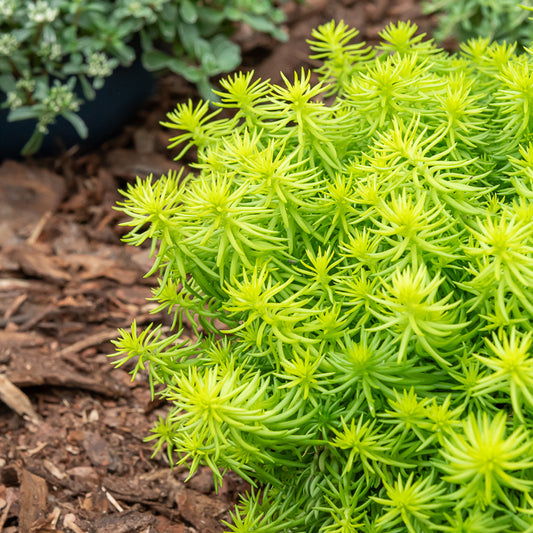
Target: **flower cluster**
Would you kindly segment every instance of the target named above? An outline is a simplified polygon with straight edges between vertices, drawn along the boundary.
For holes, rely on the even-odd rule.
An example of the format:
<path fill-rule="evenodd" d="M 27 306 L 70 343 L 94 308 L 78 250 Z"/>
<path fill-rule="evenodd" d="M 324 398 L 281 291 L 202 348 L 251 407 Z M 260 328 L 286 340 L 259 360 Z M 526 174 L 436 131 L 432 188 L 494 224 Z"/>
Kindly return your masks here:
<path fill-rule="evenodd" d="M 40 24 L 53 22 L 57 16 L 59 12 L 58 8 L 50 4 L 45 0 L 38 0 L 35 2 L 29 2 L 28 7 L 28 19 L 35 24 Z"/>
<path fill-rule="evenodd" d="M 165 446 L 171 462 L 188 464 L 192 476 L 200 464 L 209 464 L 219 484 L 226 470 L 234 470 L 256 487 L 235 510 L 229 532 L 347 533 L 352 532 L 520 532 L 533 530 L 533 349 L 533 164 L 530 74 L 533 70 L 532 54 L 515 55 L 509 46 L 477 40 L 463 45 L 460 54 L 450 56 L 422 37 L 409 22 L 389 26 L 381 33 L 383 43 L 374 49 L 353 42 L 356 31 L 333 21 L 314 30 L 310 47 L 320 61 L 318 84 L 311 84 L 309 72 L 296 73 L 278 86 L 253 78 L 253 74 L 237 74 L 221 82 L 220 106 L 233 111 L 222 118 L 205 103 L 177 105 L 165 124 L 177 132 L 171 140 L 193 169 L 188 175 L 171 174 L 130 184 L 119 207 L 129 218 L 126 241 L 137 246 L 150 240 L 160 281 L 152 298 L 173 317 L 174 332 L 167 338 L 154 329 L 123 331 L 117 342 L 117 365 L 136 357 L 135 373 L 143 368 L 171 404 L 170 412 L 153 430 L 156 451 Z M 194 341 L 180 338 L 186 320 L 195 329 Z"/>
<path fill-rule="evenodd" d="M 16 0 L 0 0 L 0 16 L 3 17 L 7 18 L 12 16 L 15 10 L 16 6 Z"/>

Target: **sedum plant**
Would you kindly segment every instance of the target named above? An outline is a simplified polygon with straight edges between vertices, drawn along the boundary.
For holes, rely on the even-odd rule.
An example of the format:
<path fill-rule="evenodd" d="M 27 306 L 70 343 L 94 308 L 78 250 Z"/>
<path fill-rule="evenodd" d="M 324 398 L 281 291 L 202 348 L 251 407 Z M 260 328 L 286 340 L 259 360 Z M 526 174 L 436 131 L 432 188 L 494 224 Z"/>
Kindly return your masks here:
<path fill-rule="evenodd" d="M 130 66 L 137 57 L 141 57 L 144 66 L 151 71 L 169 70 L 182 76 L 196 85 L 204 96 L 211 95 L 210 77 L 236 69 L 241 60 L 239 47 L 229 39 L 237 23 L 244 22 L 256 30 L 269 33 L 280 40 L 286 37 L 279 26 L 283 19 L 283 12 L 270 0 L 215 0 L 208 2 L 196 0 L 38 0 L 23 2 L 16 0 L 0 0 L 0 105 L 9 111 L 8 121 L 32 119 L 36 121 L 35 129 L 23 151 L 26 155 L 35 152 L 57 117 L 61 116 L 68 120 L 82 138 L 87 137 L 87 128 L 78 113 L 82 101 L 91 100 L 118 66 Z"/>
<path fill-rule="evenodd" d="M 422 5 L 424 14 L 438 14 L 438 25 L 433 33 L 438 42 L 450 37 L 459 41 L 465 41 L 471 38 L 480 37 L 511 43 L 516 42 L 522 47 L 530 46 L 533 39 L 533 27 L 528 14 L 523 8 L 530 9 L 531 5 L 529 0 L 522 2 L 515 0 L 459 0 L 455 2 L 450 2 L 446 0 L 425 0 Z"/>
<path fill-rule="evenodd" d="M 153 391 L 170 401 L 169 414 L 157 422 L 150 437 L 157 451 L 165 449 L 171 464 L 188 464 L 191 477 L 200 465 L 209 465 L 218 486 L 230 469 L 252 484 L 225 527 L 232 532 L 348 533 L 353 532 L 533 532 L 533 143 L 533 59 L 530 51 L 516 56 L 513 45 L 475 39 L 462 44 L 460 53 L 450 56 L 416 33 L 416 26 L 402 21 L 381 31 L 381 44 L 373 48 L 354 41 L 358 31 L 332 21 L 315 30 L 310 45 L 320 81 L 312 84 L 309 71 L 295 73 L 278 86 L 241 72 L 221 81 L 217 111 L 206 102 L 178 104 L 165 125 L 176 132 L 170 146 L 182 146 L 180 158 L 193 148 L 191 172 L 137 180 L 125 190 L 118 208 L 128 216 L 126 242 L 136 246 L 150 241 L 159 282 L 152 299 L 172 317 L 172 332 L 164 335 L 161 325 L 121 332 L 116 344 L 114 365 L 133 364 L 132 375 L 147 371 Z M 195 330 L 194 340 L 181 337 L 185 322 Z"/>

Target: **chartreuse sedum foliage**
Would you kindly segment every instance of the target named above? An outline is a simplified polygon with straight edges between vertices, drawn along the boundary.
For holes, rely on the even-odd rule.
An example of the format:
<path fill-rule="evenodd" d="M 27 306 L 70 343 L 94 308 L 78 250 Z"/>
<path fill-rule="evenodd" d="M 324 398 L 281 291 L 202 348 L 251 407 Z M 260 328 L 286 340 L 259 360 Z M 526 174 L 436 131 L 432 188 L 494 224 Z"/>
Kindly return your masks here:
<path fill-rule="evenodd" d="M 210 465 L 219 484 L 225 471 L 232 469 L 254 485 L 235 511 L 227 531 L 320 533 L 379 532 L 533 532 L 533 59 L 530 53 L 515 55 L 512 46 L 473 40 L 452 57 L 421 37 L 409 22 L 390 26 L 381 33 L 382 44 L 374 49 L 352 42 L 357 33 L 341 22 L 318 27 L 309 46 L 321 64 L 316 85 L 305 70 L 286 77 L 280 86 L 239 73 L 221 82 L 219 106 L 232 111 L 224 118 L 206 104 L 180 103 L 165 125 L 177 131 L 171 145 L 197 151 L 193 171 L 188 176 L 171 173 L 158 179 L 139 180 L 124 191 L 120 209 L 131 218 L 126 242 L 135 245 L 151 241 L 160 283 L 153 296 L 160 310 L 168 310 L 175 327 L 170 337 L 157 328 L 124 332 L 117 342 L 117 365 L 136 357 L 133 373 L 144 369 L 171 404 L 170 412 L 152 431 L 156 449 L 164 448 L 173 462 L 190 464 L 191 476 L 200 465 Z M 191 323 L 197 336 L 193 342 L 180 338 L 184 320 Z"/>

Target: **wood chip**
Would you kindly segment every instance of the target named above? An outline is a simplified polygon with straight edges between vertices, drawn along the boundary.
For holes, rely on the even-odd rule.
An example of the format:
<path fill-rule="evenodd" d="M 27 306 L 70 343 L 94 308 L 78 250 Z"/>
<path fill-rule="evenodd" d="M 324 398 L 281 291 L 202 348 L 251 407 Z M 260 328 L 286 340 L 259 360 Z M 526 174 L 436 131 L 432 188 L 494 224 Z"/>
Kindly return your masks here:
<path fill-rule="evenodd" d="M 31 533 L 33 524 L 45 515 L 47 510 L 48 490 L 46 482 L 44 479 L 23 468 L 21 475 L 20 500 L 20 505 L 19 528 L 20 533 Z"/>
<path fill-rule="evenodd" d="M 49 220 L 52 216 L 53 212 L 50 210 L 45 212 L 26 241 L 27 245 L 32 245 L 37 242 L 44 228 Z"/>
<path fill-rule="evenodd" d="M 53 464 L 50 460 L 46 459 L 43 461 L 43 465 L 46 470 L 56 478 L 60 480 L 64 479 L 66 476 L 66 474 Z"/>
<path fill-rule="evenodd" d="M 58 206 L 65 192 L 65 181 L 60 176 L 41 167 L 20 163 L 10 160 L 5 160 L 0 166 L 0 245 L 12 244 L 19 241 L 25 237 L 31 237 L 32 233 L 37 236 L 40 231 L 39 227 L 47 212 L 54 212 Z"/>
<path fill-rule="evenodd" d="M 148 527 L 150 532 L 153 530 L 149 527 L 154 524 L 155 520 L 154 516 L 147 513 L 142 513 L 138 511 L 133 510 L 123 512 L 104 515 L 94 522 L 94 530 L 100 533 L 140 533 L 146 531 Z"/>
<path fill-rule="evenodd" d="M 2 531 L 5 523 L 7 519 L 11 506 L 13 502 L 10 500 L 8 500 L 0 518 L 0 531 Z"/>
<path fill-rule="evenodd" d="M 111 378 L 101 374 L 96 376 L 74 370 L 67 362 L 53 354 L 49 354 L 45 357 L 37 351 L 25 351 L 24 360 L 16 357 L 12 358 L 6 373 L 12 383 L 19 387 L 58 386 L 91 391 L 110 397 L 130 396 L 129 389 L 123 384 L 116 380 L 116 372 Z"/>
<path fill-rule="evenodd" d="M 41 420 L 39 416 L 33 407 L 30 400 L 26 394 L 9 380 L 6 375 L 0 373 L 0 399 L 14 411 L 21 416 L 25 417 L 35 424 L 39 424 Z"/>
<path fill-rule="evenodd" d="M 117 454 L 110 451 L 110 447 L 106 439 L 103 438 L 99 433 L 88 431 L 84 431 L 84 435 L 82 445 L 93 466 L 98 467 L 105 467 L 110 471 L 116 471 L 120 465 L 120 459 Z"/>
<path fill-rule="evenodd" d="M 25 244 L 23 245 L 16 245 L 3 249 L 7 257 L 18 264 L 23 273 L 30 277 L 35 277 L 57 284 L 62 284 L 71 280 L 71 276 L 64 269 L 64 262 L 55 256 L 46 254 L 34 247 Z"/>
<path fill-rule="evenodd" d="M 64 526 L 69 528 L 75 533 L 87 533 L 79 527 L 76 522 L 76 517 L 74 514 L 70 513 L 64 517 L 63 522 Z"/>
<path fill-rule="evenodd" d="M 60 353 L 61 357 L 67 353 L 78 353 L 89 347 L 96 346 L 104 343 L 119 336 L 117 330 L 104 330 L 91 335 L 71 345 L 61 349 Z"/>
<path fill-rule="evenodd" d="M 103 492 L 105 493 L 106 497 L 109 501 L 120 513 L 124 511 L 124 510 L 115 498 L 104 488 L 102 488 Z"/>
<path fill-rule="evenodd" d="M 8 321 L 13 316 L 28 297 L 28 293 L 22 293 L 15 298 L 6 310 L 3 317 L 3 321 Z"/>
<path fill-rule="evenodd" d="M 220 530 L 220 517 L 227 511 L 228 505 L 222 501 L 217 499 L 211 498 L 194 490 L 184 488 L 176 494 L 175 498 L 179 512 L 185 521 L 190 523 L 199 531 L 203 533 L 214 533 Z"/>

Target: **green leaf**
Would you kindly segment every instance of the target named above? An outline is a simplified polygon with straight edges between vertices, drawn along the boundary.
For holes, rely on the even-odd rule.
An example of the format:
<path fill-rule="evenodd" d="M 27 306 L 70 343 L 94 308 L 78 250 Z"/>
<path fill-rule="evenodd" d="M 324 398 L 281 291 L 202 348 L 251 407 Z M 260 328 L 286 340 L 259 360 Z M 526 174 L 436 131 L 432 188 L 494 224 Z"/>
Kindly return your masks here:
<path fill-rule="evenodd" d="M 176 25 L 178 18 L 178 9 L 176 5 L 167 3 L 164 7 L 158 19 L 156 27 L 154 31 L 155 37 L 157 37 L 157 31 L 159 31 L 163 39 L 167 42 L 174 42 L 176 34 Z"/>
<path fill-rule="evenodd" d="M 130 65 L 136 59 L 136 54 L 133 48 L 122 42 L 118 41 L 114 43 L 113 50 L 115 55 L 122 65 Z"/>
<path fill-rule="evenodd" d="M 80 137 L 84 139 L 88 137 L 89 132 L 87 126 L 81 117 L 75 113 L 68 111 L 62 114 L 62 115 L 74 128 Z"/>
<path fill-rule="evenodd" d="M 197 43 L 202 40 L 198 28 L 195 26 L 190 24 L 178 23 L 177 28 L 181 43 L 185 49 L 188 53 L 196 55 Z"/>
<path fill-rule="evenodd" d="M 189 24 L 193 24 L 197 22 L 198 18 L 198 13 L 194 4 L 189 0 L 181 0 L 179 8 L 179 12 L 182 18 L 185 22 Z"/>
<path fill-rule="evenodd" d="M 217 69 L 216 73 L 229 72 L 235 69 L 241 63 L 241 58 L 240 47 L 222 35 L 216 35 L 211 41 L 211 50 L 214 56 L 216 63 Z"/>
<path fill-rule="evenodd" d="M 214 55 L 209 42 L 205 39 L 200 37 L 194 42 L 194 46 L 193 51 L 195 59 L 196 58 L 203 64 L 208 64 L 213 58 L 214 60 Z"/>
<path fill-rule="evenodd" d="M 7 120 L 11 122 L 38 118 L 40 114 L 38 110 L 32 106 L 22 106 L 9 112 Z"/>
<path fill-rule="evenodd" d="M 223 11 L 211 8 L 212 7 L 199 5 L 196 7 L 198 14 L 198 26 L 209 28 L 211 32 L 214 32 L 218 26 L 225 20 L 225 15 Z"/>
<path fill-rule="evenodd" d="M 199 68 L 189 64 L 181 59 L 176 59 L 176 58 L 158 50 L 152 50 L 143 54 L 143 64 L 147 70 L 155 71 L 159 71 L 167 69 L 186 78 L 190 82 L 195 83 L 203 77 Z"/>
<path fill-rule="evenodd" d="M 224 15 L 230 20 L 237 21 L 241 21 L 244 13 L 244 11 L 232 6 L 228 6 L 224 8 Z"/>
<path fill-rule="evenodd" d="M 200 81 L 204 76 L 200 68 L 188 64 L 184 62 L 179 60 L 173 59 L 169 64 L 170 70 L 181 75 L 185 78 L 192 83 L 196 83 Z"/>
<path fill-rule="evenodd" d="M 88 100 L 92 100 L 96 97 L 96 92 L 94 88 L 91 83 L 87 80 L 86 76 L 80 76 L 79 78 L 79 82 L 81 86 L 83 94 L 84 97 Z"/>
<path fill-rule="evenodd" d="M 16 82 L 12 74 L 3 74 L 1 75 L 0 76 L 0 90 L 6 93 L 15 89 Z M 3 98 L 6 95 L 2 95 Z"/>
<path fill-rule="evenodd" d="M 173 58 L 166 53 L 156 49 L 154 49 L 144 53 L 142 57 L 143 64 L 146 69 L 152 71 L 157 71 L 169 68 Z"/>
<path fill-rule="evenodd" d="M 252 15 L 247 13 L 242 13 L 242 20 L 258 31 L 263 32 L 269 33 L 277 28 L 271 21 L 264 17 L 256 15 Z"/>
<path fill-rule="evenodd" d="M 463 43 L 460 56 L 439 50 L 409 23 L 390 24 L 376 48 L 356 42 L 357 32 L 334 20 L 315 31 L 310 46 L 320 64 L 316 71 L 287 72 L 279 85 L 240 73 L 221 81 L 220 102 L 211 101 L 210 74 L 230 67 L 237 59 L 236 48 L 226 38 L 208 33 L 208 27 L 183 28 L 179 36 L 187 38 L 188 54 L 155 58 L 195 82 L 206 102 L 181 101 L 162 124 L 171 130 L 169 145 L 192 171 L 182 180 L 179 174 L 129 184 L 119 208 L 129 219 L 125 243 L 150 245 L 160 284 L 153 294 L 159 308 L 174 315 L 172 330 L 189 321 L 198 340 L 178 348 L 160 330 L 124 337 L 117 347 L 121 364 L 134 357 L 139 361 L 131 373 L 146 371 L 150 383 L 167 387 L 161 394 L 173 403 L 168 421 L 155 430 L 156 451 L 166 444 L 170 462 L 187 465 L 190 475 L 204 463 L 216 474 L 230 469 L 262 489 L 236 509 L 232 531 L 331 533 L 354 531 L 483 531 L 487 533 L 531 531 L 533 472 L 531 448 L 533 395 L 533 101 L 530 94 L 533 58 L 485 41 Z M 234 5 L 259 14 L 268 0 L 235 0 Z"/>

